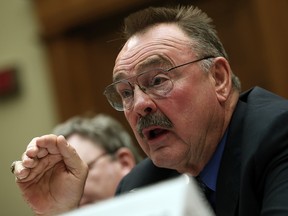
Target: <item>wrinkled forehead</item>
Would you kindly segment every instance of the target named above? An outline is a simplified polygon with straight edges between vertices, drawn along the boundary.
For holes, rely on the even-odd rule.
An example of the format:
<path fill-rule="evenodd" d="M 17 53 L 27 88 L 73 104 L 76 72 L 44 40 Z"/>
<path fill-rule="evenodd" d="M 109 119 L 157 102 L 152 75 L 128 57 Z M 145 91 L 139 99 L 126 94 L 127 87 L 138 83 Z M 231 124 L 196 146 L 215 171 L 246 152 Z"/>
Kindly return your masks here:
<path fill-rule="evenodd" d="M 133 69 L 134 72 L 132 74 L 132 69 L 130 70 L 130 74 L 128 69 L 124 69 L 113 74 L 113 82 L 115 82 L 135 75 L 146 71 L 150 69 L 160 68 L 164 69 L 170 67 L 171 67 L 172 64 L 170 63 L 169 59 L 165 58 L 165 56 L 157 55 L 153 55 L 146 58 L 142 61 L 137 64 Z"/>
<path fill-rule="evenodd" d="M 181 62 L 181 56 L 188 56 L 185 54 L 191 53 L 191 46 L 192 42 L 189 38 L 179 27 L 174 24 L 161 24 L 153 27 L 143 32 L 136 34 L 129 39 L 123 47 L 118 56 L 115 62 L 115 66 L 113 72 L 114 81 L 119 79 L 119 77 L 128 76 L 135 74 L 138 70 L 147 68 L 164 63 L 174 63 L 178 58 Z"/>

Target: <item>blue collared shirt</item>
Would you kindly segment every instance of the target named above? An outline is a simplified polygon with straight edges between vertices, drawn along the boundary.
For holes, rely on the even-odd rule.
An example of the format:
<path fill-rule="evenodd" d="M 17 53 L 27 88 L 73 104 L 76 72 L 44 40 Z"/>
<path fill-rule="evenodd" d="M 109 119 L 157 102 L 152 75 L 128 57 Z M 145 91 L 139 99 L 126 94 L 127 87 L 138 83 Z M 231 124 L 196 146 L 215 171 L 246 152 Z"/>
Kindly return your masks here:
<path fill-rule="evenodd" d="M 218 174 L 218 169 L 219 171 L 220 164 L 224 149 L 227 137 L 227 131 L 226 131 L 217 148 L 214 154 L 211 159 L 199 175 L 201 179 L 205 184 L 207 186 L 212 190 L 215 192 L 216 190 L 216 186 Z"/>

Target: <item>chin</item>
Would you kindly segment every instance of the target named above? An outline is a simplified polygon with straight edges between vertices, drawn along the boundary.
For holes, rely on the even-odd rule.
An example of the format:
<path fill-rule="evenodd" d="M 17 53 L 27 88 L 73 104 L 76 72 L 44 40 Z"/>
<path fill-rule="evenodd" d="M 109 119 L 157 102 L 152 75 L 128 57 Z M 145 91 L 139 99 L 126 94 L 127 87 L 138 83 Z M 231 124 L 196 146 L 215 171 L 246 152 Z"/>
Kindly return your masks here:
<path fill-rule="evenodd" d="M 169 151 L 155 152 L 155 154 L 151 154 L 151 157 L 150 157 L 154 164 L 158 167 L 164 168 L 177 170 L 181 167 L 178 166 L 183 163 L 183 157 L 181 154 L 177 154 L 176 152 L 169 149 Z"/>
<path fill-rule="evenodd" d="M 158 167 L 172 169 L 174 168 L 174 164 L 173 160 L 167 158 L 171 158 L 169 157 L 163 157 L 159 158 L 155 157 L 156 158 L 152 158 L 153 163 Z"/>

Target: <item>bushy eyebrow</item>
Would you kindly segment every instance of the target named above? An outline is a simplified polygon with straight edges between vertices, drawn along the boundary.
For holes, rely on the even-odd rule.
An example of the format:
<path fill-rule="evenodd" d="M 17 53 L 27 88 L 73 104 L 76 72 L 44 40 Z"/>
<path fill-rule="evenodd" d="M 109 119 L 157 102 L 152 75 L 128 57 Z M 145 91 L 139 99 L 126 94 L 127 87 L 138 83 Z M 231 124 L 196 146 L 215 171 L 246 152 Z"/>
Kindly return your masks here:
<path fill-rule="evenodd" d="M 155 68 L 159 68 L 161 64 L 161 67 L 169 65 L 171 66 L 170 60 L 169 62 L 166 58 L 165 58 L 161 56 L 157 55 L 158 56 L 155 56 L 145 59 L 143 62 L 139 63 L 135 69 L 135 71 L 139 71 L 136 73 L 140 73 L 146 70 L 149 70 L 146 68 L 151 68 L 149 69 Z M 126 77 L 124 73 L 120 72 L 114 77 L 113 78 L 113 82 L 116 82 L 123 79 L 127 79 L 129 77 Z"/>

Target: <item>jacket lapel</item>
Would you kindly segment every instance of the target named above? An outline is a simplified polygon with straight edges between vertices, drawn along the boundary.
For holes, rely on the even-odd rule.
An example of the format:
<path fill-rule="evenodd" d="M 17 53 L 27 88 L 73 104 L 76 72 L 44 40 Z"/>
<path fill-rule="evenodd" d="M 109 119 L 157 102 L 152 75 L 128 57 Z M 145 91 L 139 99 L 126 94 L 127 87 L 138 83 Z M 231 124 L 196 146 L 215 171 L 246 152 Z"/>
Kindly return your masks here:
<path fill-rule="evenodd" d="M 237 105 L 236 109 L 233 115 L 229 128 L 227 140 L 223 154 L 220 166 L 217 180 L 216 195 L 216 211 L 217 215 L 226 216 L 230 216 L 237 215 L 240 185 L 241 160 L 241 146 L 242 122 L 244 118 L 246 106 L 243 102 L 239 101 Z"/>

